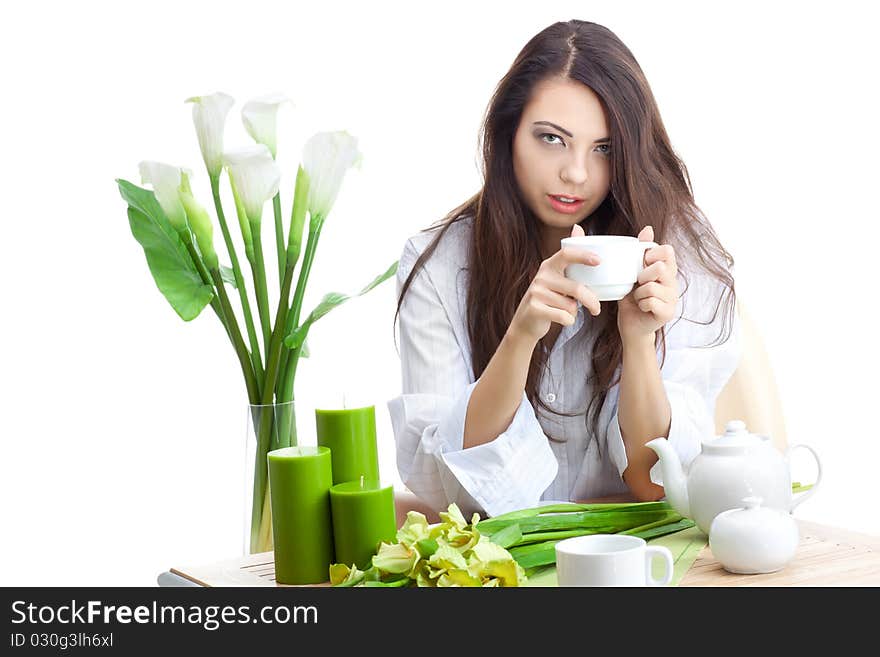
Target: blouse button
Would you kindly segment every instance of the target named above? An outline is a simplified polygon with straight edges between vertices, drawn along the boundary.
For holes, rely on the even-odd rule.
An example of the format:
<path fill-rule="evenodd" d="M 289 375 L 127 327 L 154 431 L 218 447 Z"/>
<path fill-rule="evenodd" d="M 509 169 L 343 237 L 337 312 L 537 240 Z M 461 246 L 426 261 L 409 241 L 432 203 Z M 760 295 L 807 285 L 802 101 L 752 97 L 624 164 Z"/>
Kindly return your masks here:
<path fill-rule="evenodd" d="M 553 393 L 549 393 L 547 396 L 547 401 L 551 403 L 556 401 L 556 395 Z"/>

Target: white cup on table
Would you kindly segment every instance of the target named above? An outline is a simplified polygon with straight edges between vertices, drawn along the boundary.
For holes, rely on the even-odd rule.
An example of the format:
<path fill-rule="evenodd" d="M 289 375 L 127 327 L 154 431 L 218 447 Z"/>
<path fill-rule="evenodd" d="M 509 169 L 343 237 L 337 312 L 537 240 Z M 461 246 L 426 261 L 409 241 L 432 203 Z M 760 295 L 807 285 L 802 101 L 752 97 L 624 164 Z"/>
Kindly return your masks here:
<path fill-rule="evenodd" d="M 648 545 L 644 539 L 635 536 L 614 534 L 595 534 L 565 539 L 556 544 L 556 558 L 557 582 L 560 587 L 602 587 L 665 586 L 671 582 L 674 570 L 672 555 L 668 547 Z M 665 568 L 663 578 L 655 579 L 652 573 L 652 564 L 656 557 L 662 558 Z"/>

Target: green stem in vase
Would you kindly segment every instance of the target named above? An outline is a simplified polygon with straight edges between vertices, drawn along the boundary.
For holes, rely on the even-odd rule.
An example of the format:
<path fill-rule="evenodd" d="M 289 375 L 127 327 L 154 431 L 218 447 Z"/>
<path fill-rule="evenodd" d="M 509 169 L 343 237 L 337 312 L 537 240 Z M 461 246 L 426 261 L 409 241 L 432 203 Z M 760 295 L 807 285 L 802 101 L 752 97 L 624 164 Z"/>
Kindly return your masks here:
<path fill-rule="evenodd" d="M 263 366 L 249 302 L 245 282 L 227 224 L 220 197 L 219 184 L 219 176 L 211 175 L 211 185 L 215 208 L 230 258 L 234 276 L 241 301 L 245 322 L 250 344 L 250 357 L 259 389 L 262 390 L 263 382 Z"/>
<path fill-rule="evenodd" d="M 284 245 L 283 225 L 281 211 L 280 191 L 273 199 L 273 207 L 275 223 L 276 242 L 278 254 L 278 263 L 279 285 L 283 284 L 283 277 L 286 270 L 286 251 Z"/>
<path fill-rule="evenodd" d="M 266 375 L 258 421 L 256 453 L 254 468 L 251 526 L 251 552 L 264 551 L 265 543 L 260 541 L 261 536 L 265 539 L 264 523 L 268 521 L 264 513 L 264 503 L 267 488 L 268 474 L 267 454 L 272 448 L 282 446 L 284 440 L 276 436 L 287 436 L 287 432 L 278 432 L 273 441 L 273 429 L 275 425 L 273 400 L 282 344 L 285 336 L 284 329 L 289 311 L 287 303 L 279 302 L 273 331 L 269 340 Z M 280 300 L 289 299 L 294 271 L 294 267 L 287 267 L 281 288 Z"/>

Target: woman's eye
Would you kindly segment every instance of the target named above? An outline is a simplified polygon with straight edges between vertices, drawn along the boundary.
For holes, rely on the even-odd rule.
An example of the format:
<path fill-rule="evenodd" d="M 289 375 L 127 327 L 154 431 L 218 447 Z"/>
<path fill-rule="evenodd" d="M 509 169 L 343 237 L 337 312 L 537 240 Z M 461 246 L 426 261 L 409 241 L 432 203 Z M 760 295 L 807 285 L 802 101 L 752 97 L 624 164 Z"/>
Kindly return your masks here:
<path fill-rule="evenodd" d="M 604 148 L 607 150 L 601 151 L 603 155 L 609 155 L 611 150 L 611 148 L 610 144 L 601 144 L 596 148 Z"/>
<path fill-rule="evenodd" d="M 540 135 L 541 140 L 545 137 L 548 137 L 557 139 L 561 140 L 558 143 L 564 143 L 559 136 L 551 133 L 544 133 Z M 544 143 L 556 143 L 558 142 L 549 142 L 545 141 Z"/>

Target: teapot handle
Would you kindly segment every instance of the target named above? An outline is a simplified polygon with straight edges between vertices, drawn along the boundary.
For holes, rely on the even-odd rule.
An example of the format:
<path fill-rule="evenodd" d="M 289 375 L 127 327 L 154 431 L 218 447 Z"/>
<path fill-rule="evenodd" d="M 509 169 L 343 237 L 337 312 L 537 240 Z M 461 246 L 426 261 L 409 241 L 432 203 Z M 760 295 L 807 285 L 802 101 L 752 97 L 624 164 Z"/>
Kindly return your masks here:
<path fill-rule="evenodd" d="M 792 451 L 800 448 L 808 450 L 812 454 L 817 466 L 817 479 L 810 489 L 801 493 L 796 494 L 793 498 L 790 510 L 790 513 L 793 513 L 796 507 L 814 494 L 819 486 L 822 478 L 822 468 L 820 460 L 815 450 L 807 445 L 803 444 L 798 444 L 788 447 L 785 451 L 784 456 L 790 467 L 789 457 Z"/>

